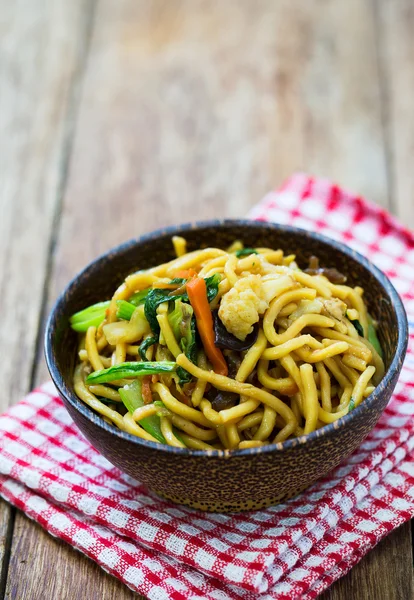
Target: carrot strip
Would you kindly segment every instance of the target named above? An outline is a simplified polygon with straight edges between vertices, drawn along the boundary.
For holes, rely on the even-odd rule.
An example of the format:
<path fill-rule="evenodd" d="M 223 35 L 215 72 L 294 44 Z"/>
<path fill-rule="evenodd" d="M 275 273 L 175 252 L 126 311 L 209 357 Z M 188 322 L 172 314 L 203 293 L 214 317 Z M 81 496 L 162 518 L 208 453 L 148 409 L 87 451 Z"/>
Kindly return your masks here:
<path fill-rule="evenodd" d="M 196 277 L 188 282 L 186 286 L 189 299 L 194 311 L 198 330 L 206 353 L 212 365 L 215 372 L 222 375 L 228 375 L 228 367 L 221 350 L 216 347 L 214 343 L 214 334 L 212 313 L 207 298 L 207 287 L 204 279 Z"/>
<path fill-rule="evenodd" d="M 174 278 L 177 278 L 188 279 L 192 277 L 196 277 L 197 276 L 197 272 L 192 268 L 184 270 L 179 270 L 174 273 Z"/>

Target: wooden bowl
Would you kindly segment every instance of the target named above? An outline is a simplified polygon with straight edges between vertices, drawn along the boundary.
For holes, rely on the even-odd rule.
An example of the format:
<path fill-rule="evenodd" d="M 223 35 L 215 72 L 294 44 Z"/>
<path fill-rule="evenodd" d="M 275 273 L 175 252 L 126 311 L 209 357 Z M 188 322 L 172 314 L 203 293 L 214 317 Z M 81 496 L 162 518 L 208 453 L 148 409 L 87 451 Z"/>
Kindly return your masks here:
<path fill-rule="evenodd" d="M 408 332 L 405 310 L 397 293 L 385 275 L 360 254 L 341 244 L 318 234 L 282 225 L 240 220 L 226 220 L 190 224 L 162 229 L 123 244 L 96 259 L 71 281 L 56 303 L 48 319 L 45 337 L 45 353 L 50 374 L 67 409 L 75 422 L 94 447 L 119 469 L 144 483 L 156 493 L 174 502 L 209 511 L 234 511 L 257 509 L 289 499 L 326 474 L 354 451 L 373 428 L 390 399 L 398 378 L 406 351 Z M 333 266 L 348 276 L 349 284 L 363 286 L 370 313 L 380 323 L 379 336 L 385 355 L 386 374 L 373 393 L 351 412 L 334 423 L 299 438 L 257 448 L 231 451 L 199 451 L 171 447 L 146 441 L 124 432 L 107 423 L 75 395 L 72 378 L 76 357 L 77 336 L 69 327 L 69 317 L 75 312 L 93 303 L 110 298 L 118 285 L 133 271 L 153 266 L 173 258 L 171 235 L 183 235 L 187 241 L 189 250 L 209 246 L 224 248 L 237 238 L 248 246 L 266 246 L 296 254 L 299 266 L 305 265 L 312 254 L 318 256 L 322 266 Z"/>

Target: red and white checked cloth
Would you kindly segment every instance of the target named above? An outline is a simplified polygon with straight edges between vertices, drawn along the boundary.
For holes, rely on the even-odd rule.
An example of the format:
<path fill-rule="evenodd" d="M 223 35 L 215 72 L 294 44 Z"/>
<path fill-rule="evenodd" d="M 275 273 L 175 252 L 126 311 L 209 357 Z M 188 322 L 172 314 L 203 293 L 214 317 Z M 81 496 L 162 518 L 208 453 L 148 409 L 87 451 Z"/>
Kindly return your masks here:
<path fill-rule="evenodd" d="M 93 449 L 74 425 L 50 383 L 36 390 L 0 418 L 0 494 L 56 536 L 68 542 L 132 588 L 153 600 L 257 600 L 314 598 L 346 572 L 383 537 L 414 514 L 414 235 L 383 210 L 326 182 L 295 174 L 278 192 L 271 192 L 251 213 L 252 218 L 294 225 L 318 231 L 345 242 L 368 257 L 390 276 L 404 300 L 411 324 L 409 352 L 392 400 L 375 429 L 356 452 L 326 478 L 286 504 L 251 513 L 224 515 L 203 513 L 165 502 L 151 493 L 141 484 L 122 474 Z"/>

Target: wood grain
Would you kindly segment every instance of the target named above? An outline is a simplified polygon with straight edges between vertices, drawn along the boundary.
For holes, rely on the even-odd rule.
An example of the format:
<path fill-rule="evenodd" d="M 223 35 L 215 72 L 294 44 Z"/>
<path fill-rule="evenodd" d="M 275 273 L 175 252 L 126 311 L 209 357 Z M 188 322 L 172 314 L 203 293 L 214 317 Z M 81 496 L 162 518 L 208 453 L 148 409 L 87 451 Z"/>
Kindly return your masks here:
<path fill-rule="evenodd" d="M 130 600 L 138 596 L 106 573 L 96 564 L 60 540 L 53 538 L 40 527 L 32 522 L 25 516 L 20 516 L 15 527 L 14 563 L 18 562 L 19 572 L 27 572 L 28 576 L 21 578 L 9 576 L 6 596 L 6 600 L 76 600 Z M 49 552 L 43 553 L 44 546 L 48 548 Z M 10 575 L 15 572 L 16 564 L 15 563 Z"/>
<path fill-rule="evenodd" d="M 389 146 L 389 154 L 392 182 L 393 209 L 408 227 L 414 227 L 414 171 L 412 167 L 414 154 L 414 124 L 412 102 L 414 95 L 414 47 L 413 40 L 414 18 L 414 3 L 410 0 L 395 0 L 391 2 L 384 0 L 376 0 L 376 5 L 378 24 L 378 46 L 379 58 L 381 62 L 383 93 L 384 114 Z"/>
<path fill-rule="evenodd" d="M 159 226 L 202 218 L 242 216 L 270 188 L 297 168 L 330 177 L 381 204 L 389 205 L 389 190 L 395 190 L 387 172 L 389 131 L 381 96 L 388 82 L 378 50 L 377 14 L 371 1 L 297 0 L 117 0 L 100 0 L 97 6 L 89 54 L 84 53 L 85 77 L 75 103 L 75 133 L 59 223 L 56 227 L 47 297 L 48 307 L 65 284 L 87 262 L 112 245 Z M 126 600 L 134 596 L 123 584 L 105 574 L 85 557 L 50 537 L 18 512 L 7 586 L 6 597 L 20 600 L 81 598 Z M 346 577 L 335 584 L 326 597 L 336 600 L 381 598 L 385 572 L 390 589 L 412 592 L 409 526 L 405 526 L 384 541 Z M 87 15 L 79 13 L 79 5 L 60 1 L 61 29 L 66 31 L 70 48 L 85 48 L 78 38 L 85 33 Z M 47 376 L 43 363 L 36 362 L 36 382 Z M 61 154 L 71 135 L 55 143 Z M 23 160 L 17 153 L 10 160 L 14 170 Z M 396 178 L 411 176 L 402 167 Z M 70 67 L 55 66 L 59 73 Z M 40 275 L 34 267 L 29 276 Z M 394 85 L 405 86 L 399 78 Z"/>
<path fill-rule="evenodd" d="M 413 568 L 413 557 L 411 547 L 411 528 L 410 523 L 406 523 L 381 541 L 374 550 L 367 554 L 346 576 L 339 580 L 321 596 L 321 600 L 410 600 L 414 598 Z"/>
<path fill-rule="evenodd" d="M 60 192 L 62 170 L 67 149 L 68 114 L 74 74 L 79 63 L 79 29 L 81 2 L 63 2 L 26 3 L 22 2 L 2 2 L 0 12 L 0 124 L 0 250 L 0 313 L 2 317 L 0 331 L 0 344 L 2 383 L 0 398 L 1 411 L 19 399 L 32 386 L 32 370 L 39 322 L 44 294 L 44 283 L 49 257 L 53 225 Z M 0 562 L 5 557 L 0 584 L 1 594 L 4 586 L 14 514 L 9 505 L 0 501 Z"/>

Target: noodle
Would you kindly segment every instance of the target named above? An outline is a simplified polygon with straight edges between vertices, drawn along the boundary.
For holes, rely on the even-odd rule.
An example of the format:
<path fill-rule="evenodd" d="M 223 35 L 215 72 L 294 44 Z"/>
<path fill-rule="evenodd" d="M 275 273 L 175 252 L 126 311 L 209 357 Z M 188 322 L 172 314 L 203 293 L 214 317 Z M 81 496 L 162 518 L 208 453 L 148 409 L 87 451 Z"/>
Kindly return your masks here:
<path fill-rule="evenodd" d="M 173 236 L 172 243 L 176 258 L 154 267 L 131 274 L 115 291 L 111 299 L 79 312 L 71 318 L 71 325 L 80 332 L 73 386 L 78 397 L 110 424 L 142 439 L 175 447 L 209 451 L 253 448 L 307 434 L 346 415 L 374 391 L 385 370 L 377 338 L 370 337 L 370 331 L 375 328 L 364 301 L 364 289 L 333 283 L 321 271 L 317 275 L 299 269 L 294 255 L 284 255 L 283 251 L 265 247 L 247 248 L 238 239 L 226 250 L 211 248 L 188 251 L 185 237 Z"/>

